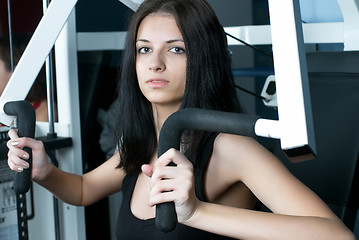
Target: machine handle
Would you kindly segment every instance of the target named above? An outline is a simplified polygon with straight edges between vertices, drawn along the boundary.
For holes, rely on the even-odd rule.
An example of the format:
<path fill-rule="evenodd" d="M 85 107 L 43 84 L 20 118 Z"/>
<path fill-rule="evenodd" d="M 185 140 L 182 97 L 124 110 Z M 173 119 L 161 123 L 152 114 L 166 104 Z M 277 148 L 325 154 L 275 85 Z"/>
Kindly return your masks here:
<path fill-rule="evenodd" d="M 4 106 L 4 112 L 9 115 L 16 116 L 17 118 L 18 133 L 19 137 L 27 137 L 34 138 L 35 132 L 35 112 L 33 106 L 29 102 L 20 100 L 22 101 L 17 101 L 7 102 Z M 30 188 L 31 182 L 32 158 L 32 150 L 26 146 L 23 150 L 27 152 L 29 156 L 28 160 L 23 159 L 29 163 L 29 168 L 25 169 L 20 173 L 15 171 L 14 180 L 14 191 L 19 194 L 23 194 L 27 192 Z"/>
<path fill-rule="evenodd" d="M 180 138 L 183 131 L 184 130 L 194 129 L 203 131 L 227 133 L 248 136 L 256 136 L 255 131 L 255 125 L 259 117 L 242 114 L 200 109 L 186 108 L 178 111 L 169 116 L 163 125 L 160 132 L 158 150 L 158 157 L 171 148 L 179 150 L 180 144 Z M 155 222 L 157 228 L 164 232 L 169 232 L 175 229 L 177 222 L 177 215 L 175 210 L 175 206 L 172 201 L 156 205 L 156 217 Z M 169 165 L 174 165 L 173 163 Z"/>

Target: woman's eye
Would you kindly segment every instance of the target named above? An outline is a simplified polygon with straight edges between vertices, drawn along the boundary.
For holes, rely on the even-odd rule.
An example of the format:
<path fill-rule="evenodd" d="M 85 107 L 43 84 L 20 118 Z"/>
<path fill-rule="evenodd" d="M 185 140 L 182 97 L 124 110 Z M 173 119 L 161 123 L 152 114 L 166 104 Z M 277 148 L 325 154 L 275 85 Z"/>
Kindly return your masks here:
<path fill-rule="evenodd" d="M 142 47 L 138 49 L 138 53 L 143 54 L 150 52 L 150 48 L 146 47 Z"/>
<path fill-rule="evenodd" d="M 186 51 L 182 48 L 178 47 L 174 47 L 170 49 L 171 52 L 179 54 L 179 53 L 183 53 Z"/>

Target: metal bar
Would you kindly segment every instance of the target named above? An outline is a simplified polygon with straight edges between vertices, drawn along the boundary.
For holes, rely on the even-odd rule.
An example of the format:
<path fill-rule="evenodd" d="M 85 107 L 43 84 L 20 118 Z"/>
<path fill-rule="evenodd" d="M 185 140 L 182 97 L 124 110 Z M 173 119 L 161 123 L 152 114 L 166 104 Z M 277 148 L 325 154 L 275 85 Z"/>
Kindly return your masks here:
<path fill-rule="evenodd" d="M 54 125 L 55 120 L 54 117 L 54 82 L 53 73 L 54 75 L 53 66 L 53 47 L 49 53 L 48 57 L 46 59 L 46 71 L 47 101 L 48 117 L 49 127 L 49 131 L 46 135 L 50 138 L 55 138 L 56 136 Z M 53 197 L 54 215 L 55 240 L 61 240 L 60 218 L 59 213 L 59 202 L 57 198 Z M 43 10 L 45 15 L 49 5 L 49 0 L 43 0 Z M 58 168 L 58 164 L 56 159 L 52 159 L 54 165 Z"/>
<path fill-rule="evenodd" d="M 9 0 L 7 1 L 8 13 L 8 21 L 9 39 L 10 54 L 11 72 L 15 71 L 14 70 L 14 65 L 13 48 L 12 30 L 12 20 L 11 15 L 12 17 L 11 10 L 11 0 Z"/>
<path fill-rule="evenodd" d="M 54 108 L 54 88 L 53 67 L 53 48 L 52 48 L 49 53 L 49 54 L 46 59 L 46 76 L 47 96 L 47 103 L 48 115 L 49 129 L 48 136 L 54 137 L 56 136 L 54 126 L 55 117 Z M 49 0 L 43 0 L 43 14 L 45 14 L 48 8 L 49 4 Z"/>
<path fill-rule="evenodd" d="M 306 148 L 315 154 L 316 150 L 310 99 L 309 87 L 303 36 L 299 4 L 299 0 L 285 1 L 269 0 L 269 7 L 273 50 L 277 95 L 279 121 L 281 130 L 284 134 L 281 135 L 281 146 L 283 150 L 295 155 L 291 150 Z"/>
<path fill-rule="evenodd" d="M 77 56 L 76 35 L 76 26 L 75 11 L 74 9 L 56 42 L 55 47 L 55 57 L 56 75 L 56 79 L 61 79 L 61 81 L 57 81 L 58 103 L 58 122 L 61 124 L 67 124 L 70 126 L 69 131 L 69 136 L 71 136 L 73 143 L 72 149 L 62 149 L 57 151 L 59 162 L 59 166 L 62 170 L 76 174 L 83 174 L 82 166 L 81 131 L 79 99 L 78 72 L 77 66 L 78 62 Z M 62 239 L 86 239 L 84 208 L 60 202 L 61 220 Z"/>
<path fill-rule="evenodd" d="M 49 130 L 48 135 L 53 137 L 56 136 L 54 124 L 55 120 L 54 105 L 54 89 L 53 68 L 53 57 L 52 50 L 49 55 L 46 59 L 46 74 L 47 78 L 46 82 L 47 90 L 47 104 L 48 114 Z"/>
<path fill-rule="evenodd" d="M 302 23 L 303 32 L 304 38 L 304 43 L 308 44 L 325 43 L 344 43 L 345 39 L 344 38 L 344 22 L 331 22 L 329 23 Z M 268 45 L 272 44 L 271 31 L 271 25 L 257 25 L 255 26 L 238 26 L 224 27 L 224 30 L 234 36 L 252 45 Z M 242 45 L 241 43 L 231 38 L 227 38 L 229 45 Z"/>

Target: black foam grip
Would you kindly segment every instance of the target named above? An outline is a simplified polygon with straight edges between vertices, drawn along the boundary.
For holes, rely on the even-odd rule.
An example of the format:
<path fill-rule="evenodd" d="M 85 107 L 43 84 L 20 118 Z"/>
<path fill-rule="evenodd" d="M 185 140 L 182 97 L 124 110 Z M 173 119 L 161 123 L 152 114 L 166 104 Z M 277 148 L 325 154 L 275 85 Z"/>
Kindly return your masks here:
<path fill-rule="evenodd" d="M 169 149 L 172 148 L 179 150 L 180 144 L 180 138 L 183 130 L 199 130 L 203 131 L 227 133 L 248 136 L 255 136 L 255 125 L 259 117 L 242 114 L 200 109 L 186 108 L 178 111 L 169 116 L 163 125 L 159 137 L 158 156 L 160 156 Z M 163 203 L 156 206 L 156 224 L 157 228 L 165 232 L 173 231 L 175 229 L 177 222 L 177 215 L 175 211 L 175 207 L 173 202 L 168 203 Z"/>
<path fill-rule="evenodd" d="M 18 133 L 19 137 L 27 137 L 34 138 L 35 132 L 35 112 L 33 106 L 29 102 L 25 101 L 15 101 L 11 102 L 7 102 L 4 106 L 4 112 L 9 115 L 16 116 L 17 118 Z M 22 173 L 16 172 L 14 176 L 14 189 L 16 193 L 23 194 L 29 190 L 31 183 L 32 156 L 32 150 L 26 146 L 24 149 L 29 155 L 29 159 L 25 160 L 29 163 L 29 168 L 25 169 Z"/>

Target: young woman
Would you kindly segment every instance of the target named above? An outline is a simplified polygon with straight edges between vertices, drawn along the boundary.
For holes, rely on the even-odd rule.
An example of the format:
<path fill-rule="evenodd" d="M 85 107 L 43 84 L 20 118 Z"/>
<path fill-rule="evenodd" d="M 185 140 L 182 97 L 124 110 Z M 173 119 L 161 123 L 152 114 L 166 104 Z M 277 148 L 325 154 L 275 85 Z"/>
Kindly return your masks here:
<path fill-rule="evenodd" d="M 21 171 L 29 166 L 21 158 L 28 157 L 22 149 L 25 145 L 33 149 L 32 179 L 66 202 L 75 205 L 87 205 L 122 189 L 124 196 L 119 216 L 117 234 L 118 239 L 223 239 L 227 238 L 258 239 L 354 239 L 353 235 L 344 225 L 315 194 L 296 179 L 273 155 L 251 138 L 227 134 L 213 134 L 195 131 L 184 132 L 181 142 L 181 151 L 171 149 L 157 159 L 156 155 L 159 131 L 168 116 L 180 109 L 189 107 L 237 112 L 241 111 L 237 100 L 230 67 L 230 58 L 223 29 L 210 6 L 203 0 L 146 0 L 133 17 L 128 33 L 127 45 L 123 58 L 121 75 L 119 79 L 119 96 L 117 133 L 119 150 L 113 157 L 93 171 L 80 176 L 64 172 L 48 163 L 42 142 L 27 138 L 18 138 L 15 129 L 9 132 L 11 139 L 8 143 L 10 168 L 15 171 Z M 179 223 L 173 232 L 163 233 L 154 227 L 155 204 L 174 201 Z M 274 213 L 266 213 L 252 210 L 257 198 Z M 177 167 L 166 166 L 173 161 Z"/>

